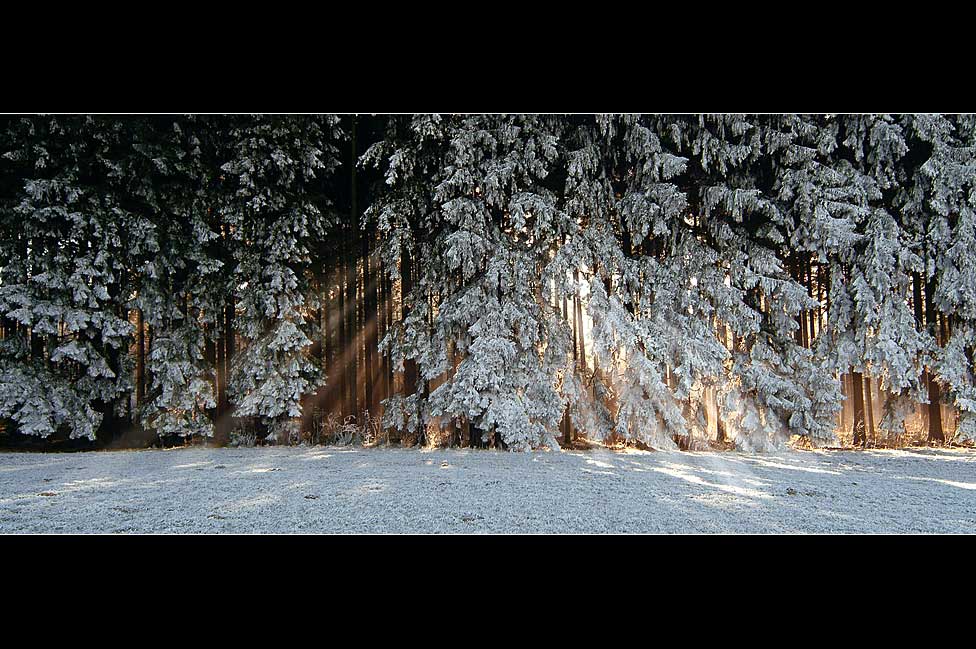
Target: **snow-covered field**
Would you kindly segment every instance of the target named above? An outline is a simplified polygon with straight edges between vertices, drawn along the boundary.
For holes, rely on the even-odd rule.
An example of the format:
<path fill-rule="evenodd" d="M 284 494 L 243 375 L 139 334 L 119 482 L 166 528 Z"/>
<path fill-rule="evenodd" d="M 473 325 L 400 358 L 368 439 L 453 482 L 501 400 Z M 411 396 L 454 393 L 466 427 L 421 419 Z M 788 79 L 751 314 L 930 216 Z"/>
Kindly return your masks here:
<path fill-rule="evenodd" d="M 0 453 L 0 533 L 76 532 L 259 533 L 329 532 L 346 533 L 426 533 L 681 532 L 685 533 L 954 532 L 976 533 L 976 452 L 971 450 L 833 451 L 750 455 L 730 453 L 544 452 L 521 454 L 498 451 L 273 447 L 248 449 L 187 449 L 54 454 Z"/>

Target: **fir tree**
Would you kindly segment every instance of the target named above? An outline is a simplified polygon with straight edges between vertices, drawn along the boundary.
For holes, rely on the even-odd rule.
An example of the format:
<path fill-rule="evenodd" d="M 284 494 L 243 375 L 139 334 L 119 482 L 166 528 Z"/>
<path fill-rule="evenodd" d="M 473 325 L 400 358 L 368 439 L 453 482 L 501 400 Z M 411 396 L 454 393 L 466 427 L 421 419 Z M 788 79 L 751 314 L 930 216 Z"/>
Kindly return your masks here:
<path fill-rule="evenodd" d="M 238 416 L 258 416 L 274 436 L 284 440 L 297 433 L 302 397 L 322 383 L 321 369 L 309 353 L 313 333 L 305 316 L 311 246 L 327 233 L 330 220 L 309 197 L 308 187 L 319 174 L 328 174 L 338 165 L 337 152 L 333 144 L 341 135 L 334 117 L 273 116 L 260 118 L 248 117 L 231 120 L 223 134 L 226 158 L 221 167 L 228 188 L 222 191 L 218 206 L 235 242 L 234 290 L 239 314 L 234 323 L 246 344 L 237 356 L 229 381 L 230 394 Z"/>
<path fill-rule="evenodd" d="M 141 322 L 151 330 L 153 343 L 146 353 L 147 393 L 140 412 L 142 426 L 162 436 L 213 435 L 213 426 L 208 411 L 216 406 L 213 385 L 213 373 L 204 356 L 205 338 L 203 323 L 212 323 L 221 305 L 210 278 L 219 270 L 223 262 L 210 256 L 212 242 L 220 237 L 208 224 L 208 171 L 202 160 L 201 126 L 198 119 L 158 117 L 134 119 L 129 122 L 128 138 L 132 149 L 125 162 L 126 193 L 137 208 L 129 219 L 127 253 L 137 280 L 137 296 L 131 305 L 141 311 Z"/>
<path fill-rule="evenodd" d="M 126 206 L 115 189 L 119 169 L 115 161 L 121 129 L 118 122 L 105 117 L 28 117 L 10 124 L 3 156 L 25 172 L 15 203 L 6 202 L 3 215 L 3 276 L 0 291 L 0 312 L 18 327 L 12 336 L 3 341 L 0 387 L 0 417 L 12 418 L 20 432 L 44 437 L 64 431 L 68 436 L 94 438 L 105 418 L 112 420 L 124 414 L 121 396 L 131 389 L 130 365 L 126 351 L 131 329 L 121 307 L 125 285 L 123 235 Z"/>

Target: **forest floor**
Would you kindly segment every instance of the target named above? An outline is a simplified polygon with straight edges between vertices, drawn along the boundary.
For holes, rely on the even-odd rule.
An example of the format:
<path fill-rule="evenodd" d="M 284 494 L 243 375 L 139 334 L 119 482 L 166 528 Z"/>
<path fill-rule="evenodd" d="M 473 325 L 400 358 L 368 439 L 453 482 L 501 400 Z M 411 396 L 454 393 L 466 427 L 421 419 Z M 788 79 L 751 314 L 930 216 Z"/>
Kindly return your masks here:
<path fill-rule="evenodd" d="M 520 453 L 483 450 L 430 450 L 342 447 L 193 448 L 73 453 L 0 453 L 0 533 L 705 533 L 976 533 L 976 451 L 969 449 L 930 449 L 855 451 L 793 451 L 761 455 L 701 452 L 617 452 L 608 450 Z"/>

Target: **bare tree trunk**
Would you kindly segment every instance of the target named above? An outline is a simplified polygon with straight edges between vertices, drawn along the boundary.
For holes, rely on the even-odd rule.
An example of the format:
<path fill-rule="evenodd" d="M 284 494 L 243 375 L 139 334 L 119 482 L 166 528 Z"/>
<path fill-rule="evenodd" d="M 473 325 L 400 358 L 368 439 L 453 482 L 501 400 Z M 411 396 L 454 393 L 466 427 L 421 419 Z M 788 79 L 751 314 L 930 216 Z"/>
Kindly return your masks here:
<path fill-rule="evenodd" d="M 378 350 L 379 342 L 386 336 L 386 310 L 385 306 L 387 300 L 385 279 L 385 268 L 381 258 L 378 253 L 375 264 L 374 280 L 376 284 L 376 304 L 374 308 L 377 324 L 374 350 L 376 354 L 377 374 L 377 394 L 376 398 L 377 417 L 381 416 L 382 401 L 388 397 L 386 378 L 386 356 Z"/>
<path fill-rule="evenodd" d="M 576 329 L 578 333 L 579 345 L 579 353 L 578 357 L 579 363 L 579 368 L 584 375 L 587 370 L 586 351 L 583 322 L 582 309 L 582 304 L 579 296 L 574 296 Z M 577 283 L 579 283 L 579 273 L 578 269 L 574 271 L 574 277 Z"/>
<path fill-rule="evenodd" d="M 375 357 L 377 344 L 378 326 L 376 309 L 377 297 L 377 288 L 375 278 L 375 264 L 370 263 L 370 237 L 363 236 L 362 248 L 363 262 L 364 308 L 363 324 L 365 341 L 364 350 L 365 385 L 364 391 L 365 405 L 370 411 L 371 415 L 375 415 L 377 410 L 375 398 L 374 382 L 377 376 Z"/>
<path fill-rule="evenodd" d="M 230 377 L 233 369 L 233 361 L 236 349 L 235 339 L 234 322 L 236 307 L 235 297 L 232 294 L 228 299 L 228 303 L 225 310 L 225 318 L 224 323 L 226 334 L 224 363 L 225 361 L 225 378 L 229 386 Z M 229 392 L 226 396 L 227 401 L 226 406 L 228 411 L 232 410 L 232 406 L 229 400 Z"/>
<path fill-rule="evenodd" d="M 718 408 L 717 401 L 716 399 L 716 429 L 717 427 L 716 437 L 717 441 L 721 442 L 725 442 L 727 439 L 727 434 L 724 421 L 722 418 Z"/>
<path fill-rule="evenodd" d="M 145 333 L 143 312 L 142 309 L 137 309 L 137 340 L 136 363 L 136 374 L 135 378 L 136 388 L 136 408 L 141 407 L 144 401 L 145 395 Z"/>
<path fill-rule="evenodd" d="M 347 263 L 345 268 L 346 282 L 345 314 L 346 330 L 346 337 L 345 344 L 352 347 L 348 354 L 347 373 L 348 371 L 347 385 L 348 413 L 359 418 L 357 381 L 358 367 L 358 341 L 355 330 L 356 318 L 357 283 L 356 242 L 359 218 L 355 160 L 355 136 L 353 140 L 351 152 L 351 212 L 349 238 L 347 253 Z M 352 117 L 352 130 L 355 131 L 356 117 Z"/>
<path fill-rule="evenodd" d="M 821 306 L 818 306 L 817 311 L 817 336 L 823 331 L 823 307 L 825 291 L 825 282 L 826 274 L 825 269 L 822 265 L 818 263 L 817 276 L 817 299 Z"/>
<path fill-rule="evenodd" d="M 154 328 L 147 323 L 145 327 L 146 331 L 146 351 L 145 353 L 147 357 L 151 357 L 155 338 L 155 333 Z M 151 364 L 148 364 L 145 369 L 145 374 L 144 381 L 146 386 L 151 385 L 153 377 L 153 372 Z"/>
<path fill-rule="evenodd" d="M 872 384 L 870 375 L 864 375 L 865 395 L 865 403 L 867 415 L 867 425 L 868 439 L 875 439 L 875 422 L 873 408 Z"/>
<path fill-rule="evenodd" d="M 929 370 L 928 375 L 929 418 L 928 437 L 929 442 L 945 443 L 945 438 L 941 414 L 941 386 Z M 933 277 L 926 284 L 926 326 L 938 345 L 943 344 L 939 337 L 937 326 L 938 315 L 934 303 L 935 281 Z"/>
<path fill-rule="evenodd" d="M 570 448 L 573 442 L 573 436 L 572 425 L 569 406 L 567 406 L 562 422 L 563 441 L 565 447 Z M 564 294 L 562 302 L 562 315 L 565 322 L 572 328 L 569 319 L 569 312 L 568 299 Z M 575 329 L 573 329 L 573 348 L 574 368 L 576 357 L 576 348 Z"/>
<path fill-rule="evenodd" d="M 336 330 L 338 335 L 335 358 L 339 375 L 339 383 L 338 406 L 340 420 L 348 414 L 348 399 L 349 389 L 348 384 L 349 376 L 347 363 L 344 359 L 349 343 L 347 336 L 346 319 L 346 313 L 347 309 L 345 283 L 347 273 L 345 260 L 341 260 L 338 272 L 337 299 Z"/>
<path fill-rule="evenodd" d="M 912 302 L 916 326 L 919 331 L 924 330 L 924 305 L 922 295 L 922 282 L 920 273 L 912 272 L 913 284 Z M 928 370 L 923 367 L 920 382 L 927 390 L 929 385 Z M 929 414 L 928 408 L 922 408 L 923 414 L 927 421 Z"/>
<path fill-rule="evenodd" d="M 207 368 L 216 368 L 216 346 L 213 338 L 214 334 L 214 325 L 209 323 L 204 325 L 204 357 Z M 140 327 L 140 336 L 142 339 L 139 343 L 140 351 L 144 354 L 144 327 Z M 217 393 L 215 388 L 214 394 Z"/>
<path fill-rule="evenodd" d="M 226 445 L 230 440 L 232 409 L 229 399 L 228 386 L 234 352 L 234 340 L 233 321 L 235 308 L 233 295 L 222 312 L 222 334 L 218 340 L 217 349 L 218 379 L 218 397 L 217 420 L 214 433 L 214 443 L 220 446 Z"/>
<path fill-rule="evenodd" d="M 855 446 L 864 446 L 866 442 L 865 429 L 864 394 L 862 376 L 861 372 L 852 372 L 852 379 L 853 429 L 854 440 L 853 441 Z"/>
<path fill-rule="evenodd" d="M 402 315 L 404 322 L 411 312 L 411 294 L 413 287 L 411 251 L 404 249 L 401 260 L 401 293 Z M 403 397 L 408 397 L 417 392 L 417 365 L 415 359 L 409 358 L 403 362 Z"/>
<path fill-rule="evenodd" d="M 385 305 L 386 315 L 385 319 L 386 331 L 387 333 L 392 326 L 393 320 L 393 279 L 386 273 L 383 280 L 385 285 Z M 394 391 L 394 373 L 392 360 L 388 354 L 384 354 L 386 388 L 385 392 L 388 397 L 392 395 Z"/>
<path fill-rule="evenodd" d="M 806 283 L 808 291 L 808 295 L 811 299 L 815 297 L 813 287 L 814 277 L 812 269 L 812 263 L 813 253 L 808 253 L 806 261 Z M 814 323 L 814 319 L 815 315 L 813 309 L 805 314 L 808 322 L 807 345 L 808 348 L 812 347 L 814 336 L 815 338 Z"/>
<path fill-rule="evenodd" d="M 218 420 L 223 414 L 225 395 L 224 358 L 225 350 L 222 318 L 215 324 L 217 336 L 215 347 L 215 382 L 216 408 L 215 413 Z"/>

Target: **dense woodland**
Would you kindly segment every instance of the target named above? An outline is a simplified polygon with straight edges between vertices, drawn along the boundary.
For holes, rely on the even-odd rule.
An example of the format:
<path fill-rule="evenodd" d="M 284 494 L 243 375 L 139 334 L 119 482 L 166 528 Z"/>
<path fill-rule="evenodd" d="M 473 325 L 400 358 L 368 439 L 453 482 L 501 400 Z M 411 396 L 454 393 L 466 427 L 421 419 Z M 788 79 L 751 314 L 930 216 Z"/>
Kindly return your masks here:
<path fill-rule="evenodd" d="M 349 442 L 497 447 L 520 450 L 588 442 L 693 448 L 702 443 L 760 451 L 784 445 L 943 443 L 976 439 L 976 222 L 976 117 L 948 115 L 273 115 L 0 116 L 0 440 L 90 441 L 101 447 L 195 440 L 218 444 Z"/>

